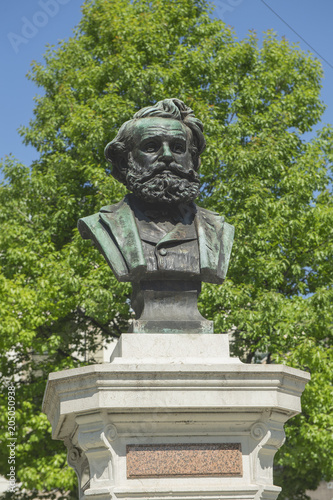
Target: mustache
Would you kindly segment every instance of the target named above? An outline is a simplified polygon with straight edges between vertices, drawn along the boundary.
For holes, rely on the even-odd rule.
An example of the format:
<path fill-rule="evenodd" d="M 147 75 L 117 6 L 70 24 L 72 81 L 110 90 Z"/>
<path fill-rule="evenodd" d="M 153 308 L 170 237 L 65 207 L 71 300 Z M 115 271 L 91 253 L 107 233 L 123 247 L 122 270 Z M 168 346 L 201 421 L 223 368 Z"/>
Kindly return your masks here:
<path fill-rule="evenodd" d="M 199 182 L 199 175 L 192 167 L 188 169 L 177 163 L 173 162 L 166 164 L 162 162 L 157 162 L 152 168 L 149 172 L 140 176 L 141 183 L 148 181 L 160 173 L 171 173 L 177 175 L 178 177 L 186 179 L 192 182 Z"/>

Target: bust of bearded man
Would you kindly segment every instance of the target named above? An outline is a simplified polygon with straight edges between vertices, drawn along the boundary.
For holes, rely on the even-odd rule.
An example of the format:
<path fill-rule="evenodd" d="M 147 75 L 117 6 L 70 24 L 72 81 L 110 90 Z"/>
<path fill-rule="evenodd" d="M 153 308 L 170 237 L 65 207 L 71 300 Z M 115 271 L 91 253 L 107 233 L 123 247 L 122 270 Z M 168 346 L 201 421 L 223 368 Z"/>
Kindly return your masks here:
<path fill-rule="evenodd" d="M 223 283 L 227 272 L 235 229 L 218 214 L 198 207 L 194 202 L 199 193 L 200 184 L 199 177 L 200 156 L 206 145 L 203 133 L 203 125 L 190 108 L 178 99 L 165 99 L 152 106 L 141 109 L 128 121 L 122 125 L 116 137 L 105 147 L 105 157 L 112 166 L 112 175 L 126 186 L 130 192 L 120 203 L 101 208 L 100 212 L 79 220 L 78 227 L 82 238 L 92 239 L 119 281 L 131 281 L 133 286 L 132 306 L 136 314 L 132 329 L 136 333 L 177 333 L 181 332 L 202 333 L 213 333 L 213 324 L 202 317 L 197 308 L 197 298 L 200 292 L 202 281 L 219 284 Z"/>

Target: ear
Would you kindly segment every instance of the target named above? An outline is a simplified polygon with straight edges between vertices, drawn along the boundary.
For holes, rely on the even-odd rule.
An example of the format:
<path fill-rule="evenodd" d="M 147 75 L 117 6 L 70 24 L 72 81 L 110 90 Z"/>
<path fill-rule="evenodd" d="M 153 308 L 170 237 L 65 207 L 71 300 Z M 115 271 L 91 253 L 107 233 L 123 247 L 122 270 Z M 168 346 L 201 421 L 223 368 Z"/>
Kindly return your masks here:
<path fill-rule="evenodd" d="M 198 171 L 201 163 L 201 159 L 196 146 L 192 145 L 191 152 L 193 164 L 195 171 Z"/>
<path fill-rule="evenodd" d="M 104 150 L 104 155 L 107 161 L 111 163 L 112 161 L 111 156 L 111 152 L 112 146 L 111 148 L 111 143 L 107 144 L 107 145 Z"/>
<path fill-rule="evenodd" d="M 126 152 L 121 153 L 123 154 L 118 154 L 116 161 L 113 163 L 115 167 L 118 171 L 120 175 L 122 178 L 122 182 L 126 183 L 126 177 L 128 169 L 128 153 Z"/>
<path fill-rule="evenodd" d="M 115 178 L 121 182 L 126 185 L 126 176 L 128 168 L 128 154 L 123 145 L 119 143 L 118 144 L 110 142 L 106 147 L 104 151 L 105 157 L 108 162 L 112 165 L 112 174 Z"/>

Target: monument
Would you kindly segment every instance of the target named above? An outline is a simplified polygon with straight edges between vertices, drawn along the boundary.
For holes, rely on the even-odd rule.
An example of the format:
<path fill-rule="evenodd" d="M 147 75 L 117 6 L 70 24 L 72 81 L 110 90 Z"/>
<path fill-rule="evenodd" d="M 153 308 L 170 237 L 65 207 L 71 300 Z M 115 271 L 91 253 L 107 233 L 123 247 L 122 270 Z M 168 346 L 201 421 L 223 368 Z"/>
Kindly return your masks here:
<path fill-rule="evenodd" d="M 278 365 L 247 365 L 230 356 L 228 334 L 213 334 L 213 324 L 200 315 L 196 305 L 202 282 L 222 284 L 226 276 L 233 242 L 234 228 L 218 214 L 198 207 L 194 202 L 199 193 L 199 177 L 200 155 L 205 147 L 203 125 L 190 108 L 178 99 L 166 99 L 135 113 L 133 119 L 123 124 L 114 140 L 106 146 L 105 154 L 112 167 L 112 175 L 127 186 L 130 193 L 118 204 L 104 207 L 96 214 L 80 219 L 78 227 L 83 238 L 91 239 L 105 258 L 118 280 L 131 282 L 133 290 L 131 303 L 136 315 L 131 332 L 122 334 L 107 363 L 50 374 L 42 406 L 52 425 L 53 438 L 64 440 L 68 450 L 68 462 L 78 474 L 80 498 L 101 500 L 118 499 L 182 499 L 186 500 L 219 499 L 275 499 L 281 489 L 273 485 L 272 469 L 274 454 L 284 441 L 283 423 L 300 411 L 300 397 L 309 376 L 301 371 Z"/>

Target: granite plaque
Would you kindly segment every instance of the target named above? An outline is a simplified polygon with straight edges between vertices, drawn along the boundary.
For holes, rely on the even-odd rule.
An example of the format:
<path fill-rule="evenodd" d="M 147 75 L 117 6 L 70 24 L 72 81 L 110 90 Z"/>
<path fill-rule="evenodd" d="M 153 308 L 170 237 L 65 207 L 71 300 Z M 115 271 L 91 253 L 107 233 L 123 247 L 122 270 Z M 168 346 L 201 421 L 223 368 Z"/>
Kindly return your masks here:
<path fill-rule="evenodd" d="M 144 478 L 177 477 L 217 477 L 221 476 L 232 477 L 242 477 L 242 455 L 240 443 L 222 443 L 220 444 L 171 444 L 149 445 L 127 445 L 126 453 L 127 461 L 127 479 Z"/>

